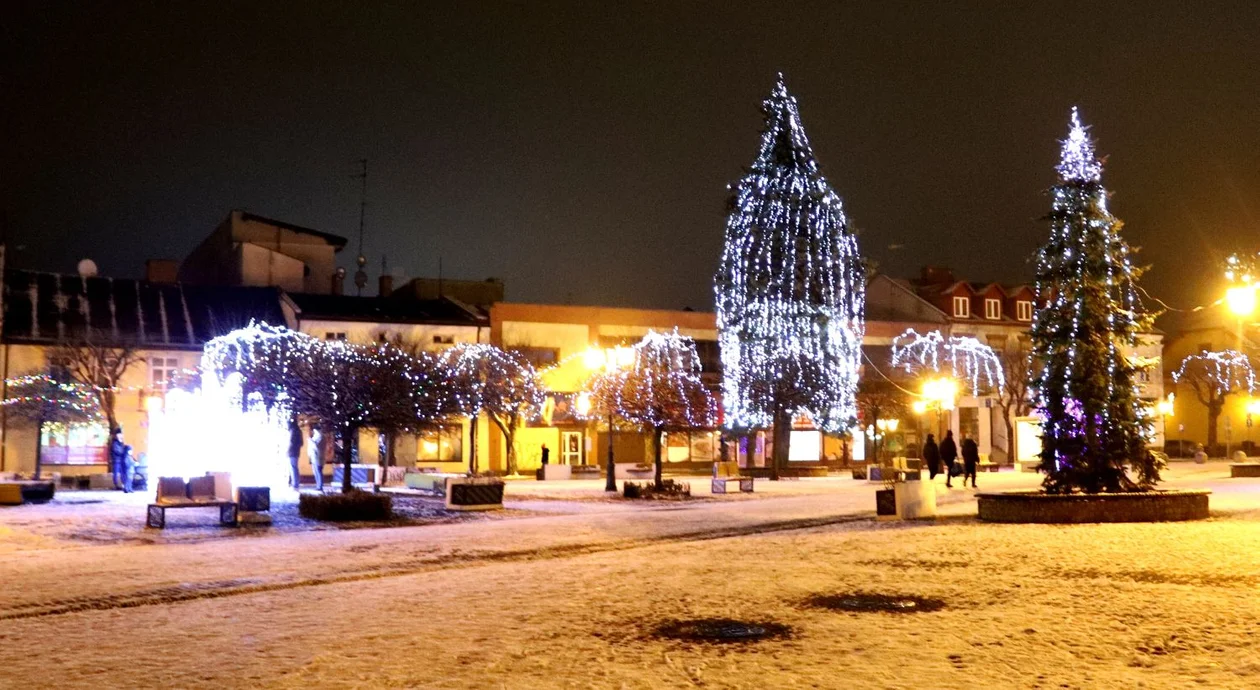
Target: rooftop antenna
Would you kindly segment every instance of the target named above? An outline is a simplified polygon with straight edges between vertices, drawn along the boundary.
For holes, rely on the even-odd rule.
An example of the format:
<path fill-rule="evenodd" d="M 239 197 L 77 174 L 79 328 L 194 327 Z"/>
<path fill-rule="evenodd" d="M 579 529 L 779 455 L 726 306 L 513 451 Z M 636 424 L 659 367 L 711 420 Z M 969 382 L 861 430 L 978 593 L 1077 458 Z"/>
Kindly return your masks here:
<path fill-rule="evenodd" d="M 361 197 L 358 242 L 358 254 L 356 261 L 358 267 L 354 280 L 358 296 L 362 296 L 362 292 L 367 283 L 367 274 L 365 270 L 366 260 L 364 253 L 364 236 L 366 201 L 366 187 L 368 171 L 366 158 L 360 160 L 361 172 L 351 177 L 361 179 Z"/>
<path fill-rule="evenodd" d="M 439 254 L 438 261 L 438 288 L 437 295 L 438 299 L 443 299 L 443 275 L 442 258 Z"/>

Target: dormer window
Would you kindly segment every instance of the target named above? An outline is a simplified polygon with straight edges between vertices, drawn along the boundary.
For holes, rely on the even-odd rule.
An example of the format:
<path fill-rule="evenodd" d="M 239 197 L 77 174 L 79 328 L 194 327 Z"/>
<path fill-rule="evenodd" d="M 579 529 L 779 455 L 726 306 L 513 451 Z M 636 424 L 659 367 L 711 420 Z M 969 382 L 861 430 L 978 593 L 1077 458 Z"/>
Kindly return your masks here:
<path fill-rule="evenodd" d="M 985 318 L 991 320 L 997 320 L 1001 318 L 1001 301 L 998 299 L 987 298 L 985 301 Z"/>
<path fill-rule="evenodd" d="M 1016 301 L 1016 318 L 1020 321 L 1031 322 L 1033 315 L 1033 302 L 1026 300 Z"/>
<path fill-rule="evenodd" d="M 970 299 L 967 297 L 955 296 L 953 299 L 953 316 L 956 318 L 970 318 Z"/>

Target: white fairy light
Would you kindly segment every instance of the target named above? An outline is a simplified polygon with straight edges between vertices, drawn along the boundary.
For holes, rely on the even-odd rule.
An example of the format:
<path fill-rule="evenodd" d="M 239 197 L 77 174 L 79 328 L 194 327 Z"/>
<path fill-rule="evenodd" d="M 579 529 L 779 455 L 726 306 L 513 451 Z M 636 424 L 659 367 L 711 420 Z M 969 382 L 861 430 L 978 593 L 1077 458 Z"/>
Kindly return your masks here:
<path fill-rule="evenodd" d="M 1249 393 L 1254 392 L 1256 381 L 1255 372 L 1248 357 L 1241 352 L 1233 350 L 1205 351 L 1185 357 L 1176 372 L 1172 375 L 1175 383 L 1179 383 L 1184 379 L 1198 376 L 1202 378 L 1210 385 L 1217 396 L 1223 396 L 1237 390 L 1244 389 Z"/>
<path fill-rule="evenodd" d="M 899 367 L 908 372 L 925 369 L 940 373 L 942 360 L 948 364 L 952 378 L 968 381 L 973 395 L 979 395 L 982 389 L 1002 391 L 1005 385 L 1004 374 L 1000 359 L 993 348 L 972 337 L 962 336 L 943 337 L 939 330 L 921 334 L 911 327 L 893 340 L 891 365 L 895 368 Z M 984 383 L 981 387 L 982 376 Z"/>
<path fill-rule="evenodd" d="M 796 103 L 780 76 L 769 98 L 763 104 L 765 123 L 759 154 L 747 174 L 734 188 L 726 227 L 724 248 L 715 284 L 720 353 L 723 365 L 722 397 L 727 428 L 747 429 L 771 427 L 777 412 L 791 416 L 805 414 L 826 431 L 841 432 L 851 428 L 856 418 L 856 391 L 863 333 L 865 273 L 854 235 L 849 231 L 840 199 L 821 174 L 802 125 Z"/>

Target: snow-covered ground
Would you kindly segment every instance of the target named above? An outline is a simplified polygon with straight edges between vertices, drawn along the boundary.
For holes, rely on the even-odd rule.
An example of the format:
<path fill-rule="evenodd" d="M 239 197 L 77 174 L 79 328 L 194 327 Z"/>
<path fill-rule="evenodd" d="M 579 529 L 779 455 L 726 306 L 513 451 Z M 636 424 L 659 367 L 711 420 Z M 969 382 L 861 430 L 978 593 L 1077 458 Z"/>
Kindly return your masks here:
<path fill-rule="evenodd" d="M 1260 654 L 1251 645 L 1260 625 L 1260 480 L 1229 480 L 1225 464 L 1174 466 L 1169 486 L 1212 488 L 1212 520 L 1177 524 L 1053 526 L 992 525 L 976 522 L 972 491 L 940 489 L 944 518 L 914 524 L 873 521 L 873 485 L 844 478 L 758 484 L 759 499 L 715 497 L 676 505 L 602 501 L 596 485 L 515 482 L 508 490 L 509 517 L 392 528 L 277 533 L 179 543 L 85 540 L 33 529 L 32 507 L 0 511 L 0 687 L 345 687 L 523 688 L 796 687 L 1260 687 Z M 732 645 L 700 645 L 653 639 L 649 631 L 663 620 L 711 616 L 773 621 L 793 626 L 791 639 Z M 942 611 L 916 614 L 835 613 L 804 606 L 807 596 L 854 591 L 922 595 L 946 601 Z M 1035 486 L 1035 475 L 981 475 L 981 488 Z M 96 504 L 97 518 L 116 514 L 112 503 Z"/>

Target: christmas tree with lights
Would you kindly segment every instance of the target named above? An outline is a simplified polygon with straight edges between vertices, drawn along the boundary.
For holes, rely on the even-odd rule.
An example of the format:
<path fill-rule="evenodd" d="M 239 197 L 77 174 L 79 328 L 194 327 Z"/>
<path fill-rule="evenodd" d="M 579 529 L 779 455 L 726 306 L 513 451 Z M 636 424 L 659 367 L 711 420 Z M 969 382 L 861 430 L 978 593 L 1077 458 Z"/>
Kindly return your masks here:
<path fill-rule="evenodd" d="M 856 395 L 863 331 L 865 272 L 854 235 L 849 231 L 841 202 L 820 171 L 802 125 L 796 103 L 780 76 L 763 108 L 765 122 L 759 154 L 745 176 L 733 187 L 725 233 L 725 245 L 714 283 L 723 374 L 722 388 L 725 426 L 739 432 L 774 427 L 772 478 L 786 462 L 793 418 L 803 414 L 827 432 L 846 433 L 856 420 Z"/>
<path fill-rule="evenodd" d="M 1153 316 L 1144 312 L 1136 293 L 1136 282 L 1142 271 L 1131 263 L 1134 252 L 1119 236 L 1122 223 L 1107 210 L 1108 193 L 1101 183 L 1102 164 L 1095 154 L 1094 145 L 1073 108 L 1069 136 L 1063 143 L 1057 184 L 1051 188 L 1050 239 L 1037 253 L 1036 291 L 1040 308 L 1036 311 L 1031 332 L 1038 402 L 1043 420 L 1040 470 L 1045 474 L 1044 489 L 1050 493 L 1134 491 L 1148 489 L 1159 481 L 1159 463 L 1146 447 L 1151 422 L 1137 394 L 1135 379 L 1140 367 L 1128 358 L 1141 334 L 1150 330 Z M 1137 479 L 1129 477 L 1124 466 L 1131 464 Z"/>

